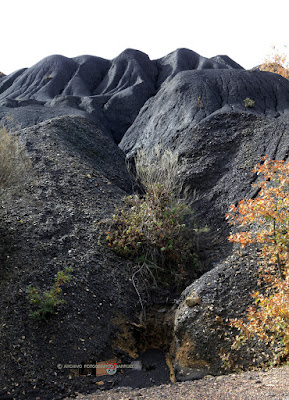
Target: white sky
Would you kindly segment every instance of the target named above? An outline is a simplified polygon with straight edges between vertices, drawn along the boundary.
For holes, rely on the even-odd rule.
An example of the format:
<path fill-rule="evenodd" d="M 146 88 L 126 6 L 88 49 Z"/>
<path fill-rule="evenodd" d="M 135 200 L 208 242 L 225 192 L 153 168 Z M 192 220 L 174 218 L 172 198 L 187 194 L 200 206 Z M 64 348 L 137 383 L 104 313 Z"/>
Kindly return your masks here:
<path fill-rule="evenodd" d="M 53 0 L 46 1 L 34 0 L 1 0 L 0 7 L 1 18 L 0 31 L 1 44 L 0 71 L 8 74 L 18 69 L 31 66 L 48 55 L 59 54 L 70 57 L 86 54 L 112 59 L 129 47 L 145 52 L 152 59 L 160 58 L 180 47 L 186 47 L 206 57 L 210 57 L 220 54 L 226 54 L 244 67 L 249 69 L 261 63 L 270 51 L 270 45 L 275 44 L 284 50 L 283 45 L 288 45 L 285 51 L 289 53 L 289 0 L 270 1 L 258 0 L 149 0 L 142 1 L 132 0 Z"/>

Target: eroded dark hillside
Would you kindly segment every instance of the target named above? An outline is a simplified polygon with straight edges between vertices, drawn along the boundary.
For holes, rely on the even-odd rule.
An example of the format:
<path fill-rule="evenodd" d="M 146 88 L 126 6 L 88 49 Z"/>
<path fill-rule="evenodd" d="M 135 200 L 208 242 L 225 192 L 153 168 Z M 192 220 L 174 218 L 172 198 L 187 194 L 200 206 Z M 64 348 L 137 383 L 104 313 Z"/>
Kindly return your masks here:
<path fill-rule="evenodd" d="M 73 58 L 69 58 L 59 55 L 49 56 L 30 68 L 17 71 L 7 76 L 1 77 L 0 84 L 0 119 L 4 116 L 13 116 L 14 123 L 26 127 L 50 118 L 63 115 L 73 115 L 84 116 L 106 129 L 118 143 L 134 120 L 144 103 L 157 92 L 162 84 L 176 75 L 180 71 L 188 70 L 242 68 L 226 56 L 221 56 L 211 59 L 207 59 L 190 50 L 180 49 L 158 60 L 151 61 L 147 55 L 137 50 L 127 49 L 112 61 L 88 55 Z"/>
<path fill-rule="evenodd" d="M 86 55 L 70 59 L 59 55 L 47 57 L 31 68 L 25 68 L 7 76 L 0 76 L 0 121 L 15 130 L 33 164 L 29 179 L 9 188 L 1 198 L 0 231 L 0 350 L 1 354 L 0 399 L 8 394 L 18 399 L 59 399 L 75 392 L 95 391 L 98 378 L 74 376 L 59 366 L 82 363 L 91 360 L 101 362 L 117 356 L 125 363 L 131 361 L 137 352 L 154 346 L 166 352 L 170 346 L 171 376 L 175 371 L 179 380 L 220 372 L 219 349 L 225 344 L 226 324 L 218 325 L 234 312 L 241 316 L 252 298 L 243 288 L 255 288 L 255 254 L 240 256 L 227 243 L 225 214 L 230 204 L 255 194 L 250 184 L 258 178 L 250 171 L 262 155 L 269 154 L 270 158 L 287 159 L 289 148 L 289 84 L 286 79 L 271 73 L 245 70 L 227 56 L 219 56 L 207 59 L 190 50 L 180 49 L 158 60 L 150 60 L 146 54 L 128 49 L 112 61 Z M 193 208 L 198 227 L 208 225 L 211 235 L 203 245 L 202 259 L 209 272 L 191 284 L 179 298 L 174 298 L 170 288 L 160 290 L 133 279 L 138 264 L 116 256 L 101 239 L 100 221 L 108 223 L 124 195 L 132 193 L 133 183 L 126 167 L 126 160 L 131 161 L 139 148 L 152 149 L 157 145 L 176 152 L 179 156 L 180 176 L 194 199 Z M 36 323 L 29 316 L 30 308 L 25 291 L 29 283 L 43 291 L 50 289 L 57 272 L 66 266 L 73 266 L 72 280 L 65 287 L 65 301 L 48 320 Z M 123 382 L 131 382 L 131 375 L 125 380 L 119 371 L 112 380 L 106 376 L 104 388 Z M 144 324 L 141 299 L 146 300 L 152 293 L 150 314 Z M 196 293 L 200 298 L 194 307 L 189 307 L 185 298 Z M 208 327 L 210 334 L 202 334 Z"/>

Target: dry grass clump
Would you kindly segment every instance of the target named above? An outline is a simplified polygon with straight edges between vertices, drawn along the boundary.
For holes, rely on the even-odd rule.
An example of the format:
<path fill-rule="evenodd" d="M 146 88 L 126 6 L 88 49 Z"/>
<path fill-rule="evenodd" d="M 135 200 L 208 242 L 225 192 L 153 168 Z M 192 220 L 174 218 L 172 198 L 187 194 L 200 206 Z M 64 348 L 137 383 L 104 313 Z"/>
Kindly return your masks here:
<path fill-rule="evenodd" d="M 136 177 L 141 183 L 145 187 L 146 191 L 151 190 L 156 198 L 161 198 L 164 196 L 169 196 L 171 201 L 185 202 L 181 198 L 182 184 L 179 176 L 180 168 L 178 161 L 178 155 L 170 150 L 167 149 L 162 153 L 160 146 L 156 146 L 151 152 L 143 149 L 138 150 L 134 160 L 135 161 Z"/>
<path fill-rule="evenodd" d="M 19 181 L 23 177 L 24 171 L 26 171 L 30 168 L 31 164 L 30 160 L 27 156 L 25 152 L 24 148 L 19 142 L 17 138 L 12 133 L 7 130 L 5 126 L 0 127 L 0 189 L 3 189 Z"/>

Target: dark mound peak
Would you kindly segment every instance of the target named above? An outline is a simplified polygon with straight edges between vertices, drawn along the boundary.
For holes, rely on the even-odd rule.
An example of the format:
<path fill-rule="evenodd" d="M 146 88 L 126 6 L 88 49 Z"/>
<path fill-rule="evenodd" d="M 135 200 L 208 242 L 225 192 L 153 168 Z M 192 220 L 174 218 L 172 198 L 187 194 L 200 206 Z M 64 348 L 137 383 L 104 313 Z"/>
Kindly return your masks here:
<path fill-rule="evenodd" d="M 25 70 L 21 73 L 18 76 L 13 82 L 11 86 L 5 90 L 0 97 L 0 99 L 10 97 L 14 99 L 21 100 L 33 99 L 44 102 L 48 101 L 61 93 L 73 74 L 77 70 L 77 65 L 74 60 L 60 55 L 54 55 L 45 58 L 30 68 Z"/>
<path fill-rule="evenodd" d="M 180 72 L 188 70 L 227 69 L 240 66 L 224 56 L 220 61 L 205 58 L 190 50 L 181 48 L 158 60 L 151 60 L 146 53 L 132 49 L 127 49 L 111 61 L 98 57 L 87 55 L 72 58 L 68 58 L 61 55 L 52 55 L 45 58 L 30 68 L 17 71 L 0 79 L 0 119 L 8 113 L 15 119 L 15 125 L 20 123 L 23 128 L 60 115 L 73 115 L 84 116 L 98 125 L 101 123 L 103 129 L 111 134 L 117 143 L 121 140 L 124 134 L 134 121 L 145 102 L 157 93 L 164 81 L 169 81 Z M 29 121 L 30 113 L 34 117 Z M 27 107 L 22 111 L 18 110 L 23 107 Z M 39 111 L 40 106 L 44 108 Z"/>
<path fill-rule="evenodd" d="M 8 75 L 1 76 L 0 79 L 0 98 L 5 98 L 8 92 L 9 91 L 5 92 L 5 91 L 11 87 L 16 79 L 24 73 L 27 69 L 28 68 L 25 68 L 18 70 Z M 1 96 L 1 95 L 4 91 L 5 93 L 5 96 Z"/>
<path fill-rule="evenodd" d="M 157 60 L 159 64 L 167 65 L 169 64 L 175 70 L 200 69 L 200 67 L 207 59 L 201 56 L 197 53 L 191 50 L 184 48 L 180 48 L 170 53 L 166 56 L 161 58 L 162 59 Z"/>
<path fill-rule="evenodd" d="M 229 57 L 226 55 L 217 55 L 217 56 L 210 58 L 210 60 L 216 62 L 220 65 L 222 65 L 227 68 L 232 69 L 241 69 L 243 70 L 244 68 Z"/>
<path fill-rule="evenodd" d="M 7 76 L 1 77 L 0 90 L 0 99 L 8 98 L 24 100 L 32 98 L 39 101 L 46 102 L 59 95 L 88 96 L 113 95 L 129 88 L 134 91 L 135 87 L 141 85 L 150 91 L 151 96 L 168 77 L 174 77 L 177 73 L 185 70 L 242 68 L 226 56 L 219 56 L 215 59 L 208 59 L 190 50 L 181 48 L 160 59 L 151 61 L 146 53 L 132 49 L 127 49 L 111 61 L 98 57 L 87 55 L 72 58 L 68 58 L 61 55 L 52 55 L 45 58 L 30 68 L 17 71 Z"/>
<path fill-rule="evenodd" d="M 115 60 L 135 60 L 141 63 L 142 62 L 145 60 L 150 61 L 150 60 L 147 54 L 138 50 L 130 48 L 127 48 L 114 59 Z"/>
<path fill-rule="evenodd" d="M 157 73 L 157 69 L 146 54 L 136 50 L 131 49 L 127 49 L 114 59 L 113 59 L 111 67 L 107 74 L 107 75 L 97 89 L 98 94 L 108 94 L 110 95 L 136 85 L 143 83 L 147 86 L 150 86 L 153 91 L 156 89 L 154 84 Z"/>
<path fill-rule="evenodd" d="M 66 57 L 62 55 L 56 54 L 54 54 L 46 57 L 37 63 L 33 66 L 30 68 L 36 71 L 44 69 L 43 70 L 46 72 L 51 72 L 55 70 L 58 71 L 58 70 L 62 70 L 64 68 L 75 68 L 75 61 L 71 58 Z"/>
<path fill-rule="evenodd" d="M 94 67 L 97 65 L 101 65 L 101 64 L 105 65 L 109 67 L 111 63 L 111 61 L 103 58 L 101 57 L 84 54 L 79 56 L 73 57 L 73 59 L 78 65 L 87 64 L 87 63 Z"/>
<path fill-rule="evenodd" d="M 159 71 L 160 71 L 158 79 L 158 88 L 168 77 L 172 78 L 178 73 L 182 71 L 191 70 L 216 69 L 239 68 L 243 68 L 238 64 L 233 62 L 229 57 L 225 58 L 227 56 L 217 56 L 214 60 L 214 58 L 209 59 L 204 57 L 193 51 L 185 48 L 180 48 L 171 53 L 164 57 L 156 61 Z"/>
<path fill-rule="evenodd" d="M 81 97 L 90 96 L 97 94 L 99 94 L 97 88 L 98 86 L 103 80 L 109 70 L 111 66 L 111 61 L 102 58 L 90 56 L 82 56 L 72 59 L 76 62 L 77 68 L 70 80 L 65 87 L 61 95 L 65 96 L 69 95 Z"/>

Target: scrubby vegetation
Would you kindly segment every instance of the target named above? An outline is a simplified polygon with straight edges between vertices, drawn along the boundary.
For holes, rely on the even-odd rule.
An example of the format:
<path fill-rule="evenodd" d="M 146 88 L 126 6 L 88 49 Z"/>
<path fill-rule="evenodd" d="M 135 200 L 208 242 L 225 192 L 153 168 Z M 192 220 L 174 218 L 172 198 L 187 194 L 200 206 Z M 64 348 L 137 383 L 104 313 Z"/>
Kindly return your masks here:
<path fill-rule="evenodd" d="M 287 359 L 289 354 L 289 220 L 289 164 L 282 161 L 270 160 L 266 155 L 259 164 L 252 170 L 263 178 L 259 183 L 254 185 L 259 187 L 259 197 L 240 201 L 237 207 L 232 205 L 227 217 L 231 224 L 240 226 L 241 230 L 228 236 L 231 242 L 239 243 L 242 247 L 254 244 L 258 245 L 260 252 L 259 270 L 260 276 L 260 290 L 252 293 L 255 304 L 248 308 L 246 319 L 232 319 L 229 325 L 238 329 L 240 333 L 236 336 L 231 349 L 237 349 L 246 344 L 254 338 L 258 338 L 271 348 L 274 356 L 271 364 L 277 364 Z"/>
<path fill-rule="evenodd" d="M 25 152 L 24 148 L 19 142 L 17 138 L 3 126 L 0 129 L 0 189 L 3 189 L 13 184 L 22 179 L 26 171 L 30 168 L 31 164 L 30 160 L 27 156 Z"/>
<path fill-rule="evenodd" d="M 185 276 L 187 270 L 195 268 L 197 260 L 194 244 L 192 240 L 194 233 L 185 223 L 190 217 L 192 213 L 179 179 L 179 172 L 178 155 L 166 149 L 162 154 L 158 147 L 151 152 L 139 151 L 135 159 L 136 176 L 146 192 L 142 195 L 136 194 L 124 198 L 123 207 L 116 209 L 112 224 L 106 238 L 108 245 L 120 255 L 147 264 L 151 273 L 152 269 L 158 277 L 170 276 L 170 273 Z"/>
<path fill-rule="evenodd" d="M 247 98 L 243 100 L 244 104 L 245 107 L 248 108 L 253 108 L 255 104 L 255 101 L 247 97 Z"/>
<path fill-rule="evenodd" d="M 56 311 L 57 306 L 66 302 L 61 298 L 62 292 L 62 286 L 72 278 L 71 273 L 73 271 L 72 267 L 67 267 L 63 270 L 59 271 L 56 275 L 54 284 L 51 289 L 41 294 L 36 288 L 30 285 L 26 288 L 27 298 L 34 309 L 30 314 L 31 318 L 38 320 L 45 320 L 52 314 Z"/>
<path fill-rule="evenodd" d="M 287 79 L 289 79 L 289 64 L 287 60 L 287 55 L 279 50 L 274 46 L 273 47 L 273 51 L 271 55 L 267 57 L 267 58 L 264 62 L 260 67 L 260 70 L 272 72 L 280 75 Z"/>

